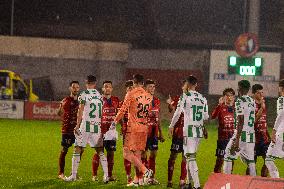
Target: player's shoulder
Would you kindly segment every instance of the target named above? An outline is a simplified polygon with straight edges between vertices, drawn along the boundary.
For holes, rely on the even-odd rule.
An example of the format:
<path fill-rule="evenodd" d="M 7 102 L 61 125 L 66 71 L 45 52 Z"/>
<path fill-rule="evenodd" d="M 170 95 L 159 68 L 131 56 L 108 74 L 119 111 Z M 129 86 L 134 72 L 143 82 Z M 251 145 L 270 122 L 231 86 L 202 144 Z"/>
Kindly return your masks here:
<path fill-rule="evenodd" d="M 119 98 L 120 97 L 115 96 L 111 96 L 112 101 L 120 101 Z"/>
<path fill-rule="evenodd" d="M 203 95 L 197 91 L 188 91 L 187 93 L 183 93 L 188 97 L 197 98 L 205 100 L 207 99 L 203 96 L 205 95 Z"/>

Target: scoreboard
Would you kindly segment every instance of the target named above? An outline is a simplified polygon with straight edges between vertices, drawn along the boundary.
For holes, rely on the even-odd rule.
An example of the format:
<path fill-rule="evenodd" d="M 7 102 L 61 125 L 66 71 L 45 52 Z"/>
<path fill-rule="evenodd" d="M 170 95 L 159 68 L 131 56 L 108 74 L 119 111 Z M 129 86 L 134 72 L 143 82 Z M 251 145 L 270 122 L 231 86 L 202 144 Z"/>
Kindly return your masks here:
<path fill-rule="evenodd" d="M 226 87 L 230 87 L 237 91 L 237 84 L 239 80 L 246 79 L 250 81 L 252 85 L 258 83 L 263 85 L 266 97 L 278 97 L 278 82 L 280 78 L 281 53 L 277 52 L 257 52 L 254 56 L 250 57 L 242 57 L 238 55 L 235 51 L 221 50 L 211 50 L 210 55 L 209 87 L 209 94 L 216 95 L 221 95 L 223 91 Z"/>
<path fill-rule="evenodd" d="M 236 74 L 244 76 L 262 76 L 263 64 L 263 58 L 259 57 L 246 58 L 234 56 L 229 56 L 228 59 L 228 74 Z"/>

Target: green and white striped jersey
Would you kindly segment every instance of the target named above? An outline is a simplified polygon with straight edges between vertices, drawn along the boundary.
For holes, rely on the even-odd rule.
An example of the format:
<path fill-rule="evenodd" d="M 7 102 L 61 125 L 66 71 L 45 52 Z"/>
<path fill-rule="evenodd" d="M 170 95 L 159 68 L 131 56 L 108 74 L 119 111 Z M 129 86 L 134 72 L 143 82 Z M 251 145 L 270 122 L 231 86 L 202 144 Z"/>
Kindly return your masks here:
<path fill-rule="evenodd" d="M 244 142 L 252 143 L 255 142 L 255 131 L 254 127 L 255 119 L 256 105 L 254 99 L 247 95 L 245 95 L 243 96 L 238 98 L 235 103 L 235 110 L 236 116 L 243 115 L 244 117 L 244 123 L 241 135 L 241 140 Z"/>
<path fill-rule="evenodd" d="M 84 105 L 84 109 L 82 119 L 81 125 L 80 127 L 82 131 L 89 132 L 100 133 L 101 119 L 102 115 L 103 99 L 101 94 L 95 89 L 88 89 L 84 91 L 78 96 L 79 103 Z"/>
<path fill-rule="evenodd" d="M 280 96 L 277 101 L 277 115 L 278 115 L 280 111 L 284 109 L 284 96 Z"/>
<path fill-rule="evenodd" d="M 204 97 L 199 93 L 195 91 L 190 91 L 182 94 L 179 100 L 177 108 L 172 119 L 172 121 L 170 127 L 173 127 L 178 120 L 182 111 L 184 114 L 184 126 L 183 130 L 184 136 L 192 137 L 196 137 L 200 138 L 203 137 L 203 124 L 205 119 L 206 121 L 209 117 L 208 112 L 208 107 L 206 98 Z"/>

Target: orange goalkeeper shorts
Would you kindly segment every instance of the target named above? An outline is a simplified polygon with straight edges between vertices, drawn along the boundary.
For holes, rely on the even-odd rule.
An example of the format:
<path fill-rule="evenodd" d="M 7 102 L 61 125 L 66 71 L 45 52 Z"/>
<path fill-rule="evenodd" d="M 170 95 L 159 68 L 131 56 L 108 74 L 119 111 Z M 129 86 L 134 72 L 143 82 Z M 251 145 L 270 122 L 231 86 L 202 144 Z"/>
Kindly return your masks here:
<path fill-rule="evenodd" d="M 146 147 L 147 137 L 147 132 L 128 132 L 125 134 L 124 147 L 125 147 L 132 151 L 136 151 L 140 150 L 144 151 Z"/>

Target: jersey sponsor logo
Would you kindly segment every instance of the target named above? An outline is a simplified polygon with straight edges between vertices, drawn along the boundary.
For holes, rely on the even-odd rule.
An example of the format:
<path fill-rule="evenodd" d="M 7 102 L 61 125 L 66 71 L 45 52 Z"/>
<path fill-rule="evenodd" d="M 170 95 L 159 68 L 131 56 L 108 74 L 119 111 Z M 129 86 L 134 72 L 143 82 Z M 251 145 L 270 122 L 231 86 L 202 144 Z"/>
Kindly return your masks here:
<path fill-rule="evenodd" d="M 103 113 L 116 113 L 116 109 L 114 108 L 108 108 L 104 107 L 103 109 Z"/>

